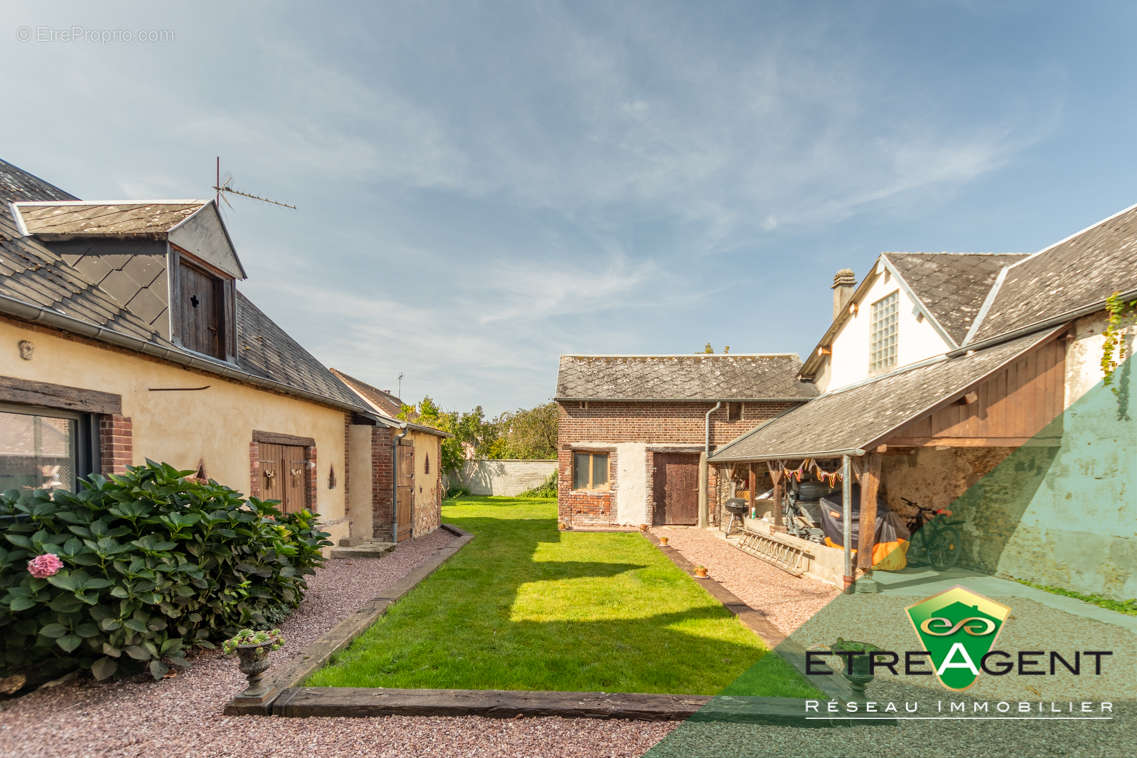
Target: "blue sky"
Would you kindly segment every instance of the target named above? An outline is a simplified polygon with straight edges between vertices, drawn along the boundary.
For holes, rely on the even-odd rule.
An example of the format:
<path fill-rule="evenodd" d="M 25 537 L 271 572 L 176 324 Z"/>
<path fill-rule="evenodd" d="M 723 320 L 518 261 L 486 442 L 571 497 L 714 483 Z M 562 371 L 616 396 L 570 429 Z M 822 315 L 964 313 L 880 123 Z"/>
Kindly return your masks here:
<path fill-rule="evenodd" d="M 807 352 L 828 323 L 833 271 L 849 265 L 861 276 L 883 250 L 1034 251 L 1137 201 L 1137 112 L 1132 97 L 1137 51 L 1130 38 L 1137 16 L 1133 3 L 933 2 L 783 3 L 192 3 L 100 3 L 6 3 L 0 49 L 8 92 L 0 132 L 3 157 L 85 198 L 209 197 L 218 153 L 235 187 L 296 203 L 298 212 L 237 200 L 225 216 L 249 275 L 242 290 L 324 362 L 387 388 L 402 370 L 407 399 L 430 394 L 449 408 L 482 404 L 491 412 L 543 402 L 552 396 L 559 353 L 694 353 L 708 340 L 737 352 Z M 51 39 L 72 28 L 163 32 L 157 43 Z"/>

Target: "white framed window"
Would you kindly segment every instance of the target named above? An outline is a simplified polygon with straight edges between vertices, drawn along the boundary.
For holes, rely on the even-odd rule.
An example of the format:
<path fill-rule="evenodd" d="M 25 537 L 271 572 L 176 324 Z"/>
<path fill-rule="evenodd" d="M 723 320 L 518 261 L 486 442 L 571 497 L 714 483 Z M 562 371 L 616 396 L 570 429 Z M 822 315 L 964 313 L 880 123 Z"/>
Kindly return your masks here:
<path fill-rule="evenodd" d="M 75 490 L 77 477 L 90 473 L 87 450 L 89 442 L 84 416 L 63 411 L 4 405 L 0 405 L 0 490 L 58 489 Z"/>
<path fill-rule="evenodd" d="M 582 490 L 605 490 L 609 488 L 609 458 L 608 453 L 596 452 L 575 452 L 573 458 L 573 489 Z"/>
<path fill-rule="evenodd" d="M 899 293 L 896 291 L 873 303 L 871 307 L 869 373 L 878 373 L 895 367 L 897 362 Z"/>

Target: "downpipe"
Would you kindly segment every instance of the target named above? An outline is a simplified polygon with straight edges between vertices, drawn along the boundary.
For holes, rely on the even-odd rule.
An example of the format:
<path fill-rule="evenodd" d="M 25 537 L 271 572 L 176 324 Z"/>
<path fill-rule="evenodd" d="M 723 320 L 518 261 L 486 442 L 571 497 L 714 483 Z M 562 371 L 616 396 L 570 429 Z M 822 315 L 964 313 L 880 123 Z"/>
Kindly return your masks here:
<path fill-rule="evenodd" d="M 698 526 L 703 529 L 709 525 L 709 464 L 708 460 L 710 452 L 710 430 L 711 416 L 723 406 L 722 401 L 716 401 L 715 405 L 705 413 L 705 429 L 704 450 L 700 468 L 700 506 L 698 516 Z"/>
<path fill-rule="evenodd" d="M 392 474 L 392 542 L 397 545 L 398 525 L 398 499 L 399 459 L 398 451 L 401 440 L 408 434 L 408 428 L 406 422 L 401 422 L 400 427 L 401 431 L 393 437 L 392 448 L 392 465 L 393 469 Z"/>

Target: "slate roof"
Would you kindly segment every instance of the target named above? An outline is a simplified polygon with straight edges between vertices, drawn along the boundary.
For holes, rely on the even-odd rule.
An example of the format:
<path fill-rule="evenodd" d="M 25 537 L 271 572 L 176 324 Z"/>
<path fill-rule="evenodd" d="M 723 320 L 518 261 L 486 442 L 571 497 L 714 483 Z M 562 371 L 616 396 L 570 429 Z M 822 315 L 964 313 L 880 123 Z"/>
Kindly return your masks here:
<path fill-rule="evenodd" d="M 80 236 L 87 238 L 96 237 L 162 236 L 205 206 L 209 201 L 161 201 L 104 203 L 71 201 L 67 202 L 17 202 L 15 206 L 28 233 L 46 238 Z"/>
<path fill-rule="evenodd" d="M 1081 308 L 1101 303 L 1114 291 L 1127 292 L 1137 290 L 1137 205 L 1096 224 L 1009 267 L 993 293 L 990 304 L 968 341 L 973 343 L 1037 324 L 1049 317 L 1063 315 Z"/>
<path fill-rule="evenodd" d="M 22 236 L 7 208 L 0 210 L 0 312 L 14 311 L 12 301 L 37 307 L 126 336 L 166 351 L 162 355 L 177 362 L 177 356 L 184 356 L 186 364 L 202 369 L 216 362 L 216 372 L 234 378 L 263 379 L 290 389 L 368 414 L 373 412 L 345 385 L 241 293 L 236 296 L 238 352 L 235 366 L 188 353 L 156 332 L 134 308 L 139 303 L 132 298 L 129 305 L 113 297 L 115 271 L 145 280 L 149 274 L 123 260 L 132 256 L 108 256 L 103 268 L 93 268 L 82 263 L 83 255 L 76 253 L 73 266 L 70 253 L 58 254 L 33 237 Z M 62 191 L 11 165 L 0 160 L 0 187 L 18 201 L 53 199 Z"/>
<path fill-rule="evenodd" d="M 883 255 L 956 345 L 962 344 L 969 328 L 977 315 L 999 273 L 1003 268 L 1027 257 L 1026 253 L 956 253 L 890 252 Z"/>
<path fill-rule="evenodd" d="M 51 184 L 5 161 L 0 158 L 0 202 L 7 203 L 31 200 L 77 200 L 78 198 Z"/>
<path fill-rule="evenodd" d="M 398 420 L 397 416 L 402 411 L 403 401 L 387 391 L 382 390 L 331 367 L 330 371 L 381 415 L 401 424 L 405 423 L 407 427 L 442 437 L 450 437 L 450 434 L 439 429 L 426 425 Z"/>
<path fill-rule="evenodd" d="M 358 397 L 314 357 L 242 294 L 238 291 L 236 297 L 238 329 L 237 363 L 243 369 L 255 375 L 309 391 L 324 397 L 367 410 Z"/>
<path fill-rule="evenodd" d="M 75 268 L 88 281 L 97 285 L 141 318 L 158 333 L 169 334 L 169 325 L 166 317 L 168 306 L 168 284 L 166 274 L 167 263 L 166 248 L 164 242 L 127 240 L 99 241 L 94 244 L 87 240 L 47 243 L 48 247 L 64 261 Z"/>
<path fill-rule="evenodd" d="M 334 368 L 330 368 L 331 373 L 339 379 L 369 404 L 373 406 L 376 410 L 392 418 L 396 417 L 402 409 L 403 401 L 389 392 L 384 391 Z"/>
<path fill-rule="evenodd" d="M 41 307 L 165 347 L 175 347 L 154 330 L 149 323 L 113 297 L 96 283 L 33 238 L 21 237 L 10 215 L 0 211 L 0 295 Z"/>
<path fill-rule="evenodd" d="M 972 385 L 1045 340 L 1057 331 L 1053 329 L 1015 339 L 977 352 L 915 365 L 864 383 L 827 393 L 772 420 L 718 449 L 709 459 L 718 462 L 745 461 L 782 458 L 831 457 L 875 445 L 905 423 L 924 414 L 940 403 L 962 394 Z"/>
<path fill-rule="evenodd" d="M 556 395 L 558 401 L 585 400 L 652 401 L 784 400 L 804 400 L 817 396 L 817 390 L 812 384 L 801 382 L 796 378 L 801 366 L 801 359 L 795 354 L 684 354 L 680 355 L 611 355 L 607 356 L 563 355 L 560 359 Z"/>

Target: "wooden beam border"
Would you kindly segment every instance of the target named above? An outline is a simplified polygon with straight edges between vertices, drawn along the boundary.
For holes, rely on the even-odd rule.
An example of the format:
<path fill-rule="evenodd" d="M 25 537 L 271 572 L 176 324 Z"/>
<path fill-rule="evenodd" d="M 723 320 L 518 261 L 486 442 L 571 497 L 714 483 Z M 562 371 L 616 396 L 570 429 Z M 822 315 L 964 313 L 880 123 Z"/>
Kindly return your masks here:
<path fill-rule="evenodd" d="M 262 431 L 258 430 L 253 430 L 252 435 L 252 441 L 259 443 L 313 447 L 316 445 L 314 438 Z"/>
<path fill-rule="evenodd" d="M 121 395 L 86 389 L 4 376 L 0 376 L 0 402 L 109 415 L 122 413 L 122 404 Z"/>

